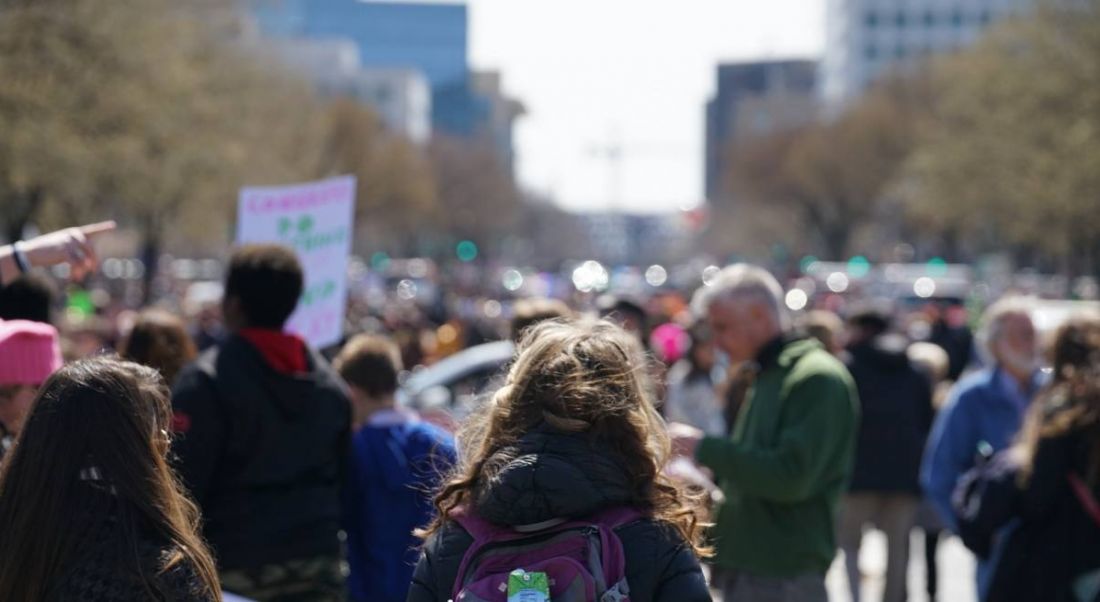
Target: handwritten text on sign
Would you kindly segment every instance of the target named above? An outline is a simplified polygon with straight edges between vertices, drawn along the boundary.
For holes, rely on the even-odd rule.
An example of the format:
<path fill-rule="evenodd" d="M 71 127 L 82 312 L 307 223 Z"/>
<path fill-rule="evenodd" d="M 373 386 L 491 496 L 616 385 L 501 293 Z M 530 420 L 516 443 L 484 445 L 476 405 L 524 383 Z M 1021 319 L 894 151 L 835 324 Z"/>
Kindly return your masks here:
<path fill-rule="evenodd" d="M 356 182 L 355 177 L 345 176 L 322 181 L 282 187 L 250 187 L 241 189 L 238 210 L 238 244 L 261 243 L 277 243 L 289 246 L 296 250 L 305 270 L 305 287 L 297 308 L 288 321 L 287 329 L 302 335 L 312 346 L 321 347 L 340 341 L 347 291 L 346 272 L 351 243 Z"/>

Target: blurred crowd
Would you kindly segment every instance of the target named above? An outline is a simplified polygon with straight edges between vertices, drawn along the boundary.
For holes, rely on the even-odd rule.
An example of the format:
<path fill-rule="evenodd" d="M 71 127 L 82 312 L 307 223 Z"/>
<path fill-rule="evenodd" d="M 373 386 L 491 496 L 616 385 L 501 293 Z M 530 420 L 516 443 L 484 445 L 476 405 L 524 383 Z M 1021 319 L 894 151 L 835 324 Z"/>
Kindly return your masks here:
<path fill-rule="evenodd" d="M 95 225 L 0 248 L 0 420 L 3 466 L 0 476 L 0 591 L 10 600 L 215 600 L 237 596 L 260 601 L 505 600 L 511 574 L 551 576 L 540 600 L 701 600 L 826 601 L 824 578 L 839 550 L 843 553 L 853 601 L 863 600 L 859 552 L 864 534 L 874 527 L 887 536 L 884 601 L 907 600 L 910 534 L 923 533 L 928 599 L 938 599 L 936 545 L 945 536 L 958 534 L 979 560 L 974 586 L 981 600 L 1098 600 L 1100 584 L 1100 313 L 1071 314 L 1053 329 L 1036 328 L 1033 299 L 1005 296 L 975 315 L 955 299 L 893 304 L 869 299 L 823 299 L 791 312 L 783 285 L 765 269 L 743 264 L 727 267 L 693 290 L 664 287 L 645 297 L 549 287 L 550 296 L 496 296 L 476 286 L 448 287 L 436 276 L 377 290 L 352 286 L 343 341 L 320 350 L 283 328 L 301 296 L 304 276 L 293 251 L 273 245 L 237 249 L 215 289 L 187 290 L 136 310 L 111 297 L 85 300 L 36 268 L 65 263 L 78 273 L 95 270 Z"/>

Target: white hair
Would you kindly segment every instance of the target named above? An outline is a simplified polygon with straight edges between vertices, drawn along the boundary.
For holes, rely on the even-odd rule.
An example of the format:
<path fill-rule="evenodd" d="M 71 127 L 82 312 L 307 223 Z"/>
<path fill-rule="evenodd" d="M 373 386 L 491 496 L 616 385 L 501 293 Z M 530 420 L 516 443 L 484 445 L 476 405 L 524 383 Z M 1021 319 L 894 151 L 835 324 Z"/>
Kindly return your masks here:
<path fill-rule="evenodd" d="M 791 320 L 784 304 L 784 292 L 782 287 L 773 275 L 763 268 L 745 263 L 739 263 L 724 268 L 713 280 L 710 284 L 699 289 L 692 300 L 693 311 L 699 316 L 705 316 L 711 307 L 719 301 L 738 300 L 751 300 L 767 307 L 773 315 L 780 329 L 785 332 L 791 330 Z"/>
<path fill-rule="evenodd" d="M 986 354 L 984 359 L 991 360 L 993 356 L 993 348 L 1003 335 L 1005 324 L 1009 318 L 1021 316 L 1030 318 L 1034 303 L 1030 298 L 1019 296 L 1007 296 L 1000 299 L 988 307 L 982 315 L 977 335 L 980 350 Z"/>

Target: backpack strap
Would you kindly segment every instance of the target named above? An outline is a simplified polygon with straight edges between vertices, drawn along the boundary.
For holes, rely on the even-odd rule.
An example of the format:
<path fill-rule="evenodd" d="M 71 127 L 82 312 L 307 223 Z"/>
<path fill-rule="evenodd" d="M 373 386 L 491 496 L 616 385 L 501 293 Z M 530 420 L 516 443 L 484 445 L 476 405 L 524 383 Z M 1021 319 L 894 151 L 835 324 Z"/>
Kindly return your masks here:
<path fill-rule="evenodd" d="M 620 506 L 607 509 L 593 516 L 591 521 L 597 524 L 604 525 L 612 529 L 616 529 L 645 518 L 644 514 L 636 508 L 625 506 Z"/>
<path fill-rule="evenodd" d="M 464 507 L 460 507 L 453 509 L 448 516 L 457 523 L 473 537 L 475 546 L 511 533 L 510 529 L 492 523 L 478 516 Z"/>
<path fill-rule="evenodd" d="M 1082 508 L 1097 526 L 1100 527 L 1100 504 L 1092 494 L 1088 486 L 1079 475 L 1071 471 L 1067 477 L 1072 490 L 1082 507 Z"/>
<path fill-rule="evenodd" d="M 516 538 L 516 532 L 509 528 L 497 525 L 481 518 L 464 506 L 460 506 L 451 510 L 448 516 L 473 537 L 473 543 L 467 548 L 456 573 L 455 581 L 452 587 L 451 599 L 457 600 L 459 593 L 464 585 L 466 574 L 470 564 L 487 543 Z"/>
<path fill-rule="evenodd" d="M 608 579 L 608 591 L 600 593 L 599 602 L 629 602 L 629 587 L 626 577 L 626 566 L 625 552 L 621 540 L 615 531 L 619 528 L 638 521 L 644 518 L 644 514 L 634 507 L 621 506 L 606 509 L 591 518 L 590 522 L 599 526 L 601 533 L 602 559 L 604 576 Z"/>

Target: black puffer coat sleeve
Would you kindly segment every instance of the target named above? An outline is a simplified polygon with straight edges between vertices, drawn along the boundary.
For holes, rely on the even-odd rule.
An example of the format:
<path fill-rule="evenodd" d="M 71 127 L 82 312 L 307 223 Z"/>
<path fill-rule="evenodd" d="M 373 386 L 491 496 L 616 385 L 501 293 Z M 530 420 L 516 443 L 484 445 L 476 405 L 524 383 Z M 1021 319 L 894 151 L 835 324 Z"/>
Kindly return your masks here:
<path fill-rule="evenodd" d="M 446 602 L 451 599 L 452 591 L 461 562 L 467 550 L 473 544 L 473 538 L 464 530 L 455 523 L 448 523 L 428 540 L 415 568 L 407 602 Z"/>
<path fill-rule="evenodd" d="M 627 580 L 630 587 L 630 602 L 710 602 L 712 599 L 698 560 L 694 552 L 671 526 L 651 520 L 644 520 L 619 528 L 618 533 L 624 547 L 627 567 Z"/>
<path fill-rule="evenodd" d="M 698 560 L 692 550 L 672 528 L 651 520 L 644 520 L 619 528 L 617 532 L 624 547 L 631 602 L 711 602 L 711 597 Z M 462 558 L 473 541 L 471 536 L 458 526 L 451 523 L 429 540 L 415 570 L 407 602 L 447 602 L 450 598 Z"/>

